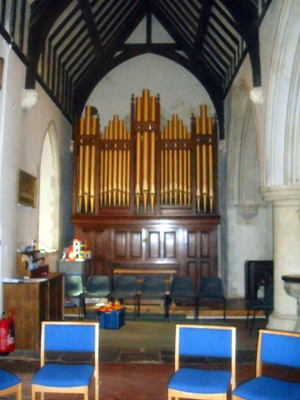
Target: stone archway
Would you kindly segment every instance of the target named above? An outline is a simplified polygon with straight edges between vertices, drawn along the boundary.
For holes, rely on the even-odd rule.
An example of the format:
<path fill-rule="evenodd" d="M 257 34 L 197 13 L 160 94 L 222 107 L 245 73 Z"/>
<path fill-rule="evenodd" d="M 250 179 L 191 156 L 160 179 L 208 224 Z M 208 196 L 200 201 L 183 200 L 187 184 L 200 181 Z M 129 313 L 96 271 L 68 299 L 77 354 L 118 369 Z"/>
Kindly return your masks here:
<path fill-rule="evenodd" d="M 299 182 L 300 170 L 300 160 L 299 156 L 300 146 L 299 132 L 300 122 L 300 104 L 299 100 L 300 80 L 300 37 L 299 0 L 285 0 L 282 5 L 281 12 L 277 27 L 270 72 L 269 87 L 267 98 L 265 146 L 266 160 L 264 175 L 264 187 L 262 191 L 265 200 L 273 203 L 274 235 L 274 274 L 275 302 L 274 311 L 270 317 L 268 327 L 272 329 L 293 330 L 296 319 L 296 301 L 285 293 L 281 276 L 285 275 L 299 273 L 300 257 L 299 243 L 300 231 L 299 213 L 300 205 L 300 186 Z"/>
<path fill-rule="evenodd" d="M 228 254 L 227 258 L 228 272 L 228 296 L 235 297 L 243 297 L 244 279 L 244 264 L 246 260 L 269 259 L 272 253 L 272 236 L 268 231 L 273 231 L 269 213 L 259 191 L 260 185 L 260 169 L 256 125 L 253 105 L 250 99 L 250 93 L 249 89 L 244 81 L 240 81 L 233 91 L 232 98 L 230 121 L 229 125 L 227 157 L 228 161 L 227 166 L 227 247 Z"/>

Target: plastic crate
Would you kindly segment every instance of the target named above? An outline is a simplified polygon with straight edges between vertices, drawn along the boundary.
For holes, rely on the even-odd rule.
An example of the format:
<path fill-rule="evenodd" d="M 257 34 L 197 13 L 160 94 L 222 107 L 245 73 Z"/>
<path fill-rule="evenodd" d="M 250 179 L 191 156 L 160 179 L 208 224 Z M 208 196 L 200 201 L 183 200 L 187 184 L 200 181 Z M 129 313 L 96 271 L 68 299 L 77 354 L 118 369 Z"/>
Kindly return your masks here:
<path fill-rule="evenodd" d="M 125 323 L 125 310 L 123 309 L 121 310 L 113 310 L 109 312 L 101 312 L 99 313 L 100 327 L 102 329 L 120 329 Z"/>

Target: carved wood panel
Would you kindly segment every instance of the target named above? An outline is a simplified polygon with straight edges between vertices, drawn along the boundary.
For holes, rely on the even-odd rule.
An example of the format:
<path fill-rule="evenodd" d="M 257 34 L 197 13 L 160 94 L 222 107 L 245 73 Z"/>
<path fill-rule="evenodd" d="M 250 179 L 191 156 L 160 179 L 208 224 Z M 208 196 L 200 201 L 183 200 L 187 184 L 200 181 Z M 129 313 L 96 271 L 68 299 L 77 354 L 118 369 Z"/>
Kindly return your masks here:
<path fill-rule="evenodd" d="M 98 221 L 97 229 L 87 224 L 82 226 L 77 225 L 75 230 L 77 238 L 85 241 L 92 252 L 93 260 L 93 273 L 98 274 L 104 274 L 112 277 L 112 267 L 133 266 L 140 268 L 155 267 L 156 263 L 159 269 L 162 264 L 169 265 L 178 265 L 178 275 L 183 276 L 191 276 L 195 281 L 196 288 L 202 276 L 218 276 L 217 253 L 217 224 L 196 225 L 193 220 L 193 225 L 185 221 L 181 224 L 177 221 L 171 225 L 158 224 L 155 220 L 147 223 L 142 226 L 136 220 L 129 223 L 123 223 L 116 219 L 110 218 L 110 225 L 104 221 L 101 228 Z"/>

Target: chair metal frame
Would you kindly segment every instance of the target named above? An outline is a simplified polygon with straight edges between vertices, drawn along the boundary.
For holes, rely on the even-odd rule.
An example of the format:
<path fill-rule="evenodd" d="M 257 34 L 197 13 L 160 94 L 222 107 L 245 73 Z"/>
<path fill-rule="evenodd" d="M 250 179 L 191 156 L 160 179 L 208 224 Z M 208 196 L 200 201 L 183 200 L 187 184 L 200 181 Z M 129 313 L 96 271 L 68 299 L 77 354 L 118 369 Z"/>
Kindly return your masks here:
<path fill-rule="evenodd" d="M 299 355 L 300 351 L 300 333 L 262 329 L 259 331 L 257 348 L 256 367 L 256 373 L 255 377 L 237 386 L 236 391 L 238 392 L 241 387 L 246 387 L 249 383 L 252 384 L 264 377 L 270 378 L 274 380 L 274 382 L 289 382 L 292 384 L 294 382 L 275 378 L 277 377 L 272 378 L 268 372 L 268 376 L 263 374 L 264 365 L 272 365 L 291 367 L 300 369 L 300 359 Z M 232 400 L 246 400 L 250 399 L 243 394 L 242 398 L 232 392 Z M 264 391 L 264 397 L 266 400 L 268 391 Z M 251 390 L 251 400 L 255 395 Z M 273 400 L 272 394 L 270 394 L 269 400 Z M 295 347 L 295 339 L 299 342 Z M 285 398 L 286 399 L 290 398 L 288 394 Z M 286 345 L 284 348 L 283 344 L 284 340 Z M 298 393 L 297 398 L 300 398 Z"/>
<path fill-rule="evenodd" d="M 231 331 L 231 346 L 230 357 L 228 354 L 228 358 L 232 361 L 230 361 L 230 369 L 231 375 L 230 386 L 225 393 L 202 393 L 186 392 L 178 390 L 168 388 L 168 400 L 172 400 L 173 396 L 177 400 L 180 398 L 188 399 L 209 400 L 226 400 L 229 389 L 232 393 L 236 386 L 236 327 L 219 326 L 193 325 L 176 325 L 175 348 L 175 374 L 180 368 L 180 329 L 192 329 L 205 330 L 207 331 L 212 330 L 222 331 L 226 332 Z M 223 357 L 225 356 L 223 355 L 214 354 L 214 349 L 212 349 L 213 345 L 203 346 L 202 341 L 202 349 L 198 349 L 194 354 L 196 356 L 214 357 L 218 356 Z"/>
<path fill-rule="evenodd" d="M 250 315 L 250 312 L 253 311 L 252 320 L 250 329 L 249 334 L 251 335 L 253 331 L 256 317 L 257 311 L 263 311 L 265 315 L 266 319 L 266 323 L 268 323 L 269 316 L 273 310 L 274 308 L 274 288 L 273 281 L 266 286 L 265 287 L 265 294 L 264 299 L 260 299 L 250 300 L 246 301 L 247 311 L 247 315 L 246 319 L 245 328 L 246 330 L 248 327 L 248 323 Z"/>
<path fill-rule="evenodd" d="M 42 322 L 41 345 L 40 366 L 41 370 L 47 364 L 46 359 L 46 351 L 63 351 L 63 347 L 65 346 L 65 342 L 53 344 L 53 339 L 49 347 L 47 344 L 47 326 L 59 326 L 63 328 L 66 326 L 74 326 L 75 330 L 83 328 L 91 327 L 94 332 L 94 343 L 92 347 L 89 343 L 89 348 L 85 350 L 79 337 L 81 345 L 80 349 L 71 349 L 69 348 L 65 351 L 83 352 L 94 352 L 94 359 L 93 366 L 94 370 L 93 374 L 95 389 L 95 400 L 99 400 L 99 323 L 93 322 L 69 322 L 61 321 L 55 322 L 46 321 Z M 36 394 L 41 392 L 41 399 L 43 400 L 45 393 L 76 393 L 83 394 L 84 400 L 88 400 L 89 386 L 91 385 L 69 387 L 63 386 L 46 386 L 32 383 L 32 400 L 36 400 Z M 76 339 L 76 331 L 74 335 L 73 339 Z M 93 351 L 90 349 L 90 345 L 93 349 Z"/>
<path fill-rule="evenodd" d="M 22 400 L 22 383 L 21 381 L 16 375 L 2 369 L 1 369 L 3 372 L 19 379 L 19 383 L 15 384 L 14 384 L 11 386 L 9 386 L 0 390 L 0 394 L 1 398 L 3 396 L 15 394 L 16 398 L 16 400 Z"/>

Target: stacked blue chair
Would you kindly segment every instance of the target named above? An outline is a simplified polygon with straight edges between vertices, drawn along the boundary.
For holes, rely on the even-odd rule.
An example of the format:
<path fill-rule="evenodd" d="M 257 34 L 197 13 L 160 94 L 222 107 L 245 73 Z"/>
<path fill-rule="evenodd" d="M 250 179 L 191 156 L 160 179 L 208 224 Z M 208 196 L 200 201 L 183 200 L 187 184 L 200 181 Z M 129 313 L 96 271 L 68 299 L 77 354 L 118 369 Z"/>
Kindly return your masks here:
<path fill-rule="evenodd" d="M 192 325 L 176 325 L 175 353 L 175 371 L 168 383 L 168 400 L 181 398 L 205 400 L 209 399 L 226 400 L 228 393 L 234 389 L 236 384 L 236 328 L 232 327 Z M 204 357 L 213 360 L 220 358 L 226 360 L 231 366 L 227 368 L 220 365 L 218 369 L 210 369 L 208 363 L 206 368 L 199 368 L 190 366 L 183 364 L 184 357 Z"/>
<path fill-rule="evenodd" d="M 40 368 L 32 378 L 32 400 L 35 400 L 37 393 L 41 393 L 41 397 L 44 398 L 45 393 L 75 393 L 84 395 L 84 400 L 88 400 L 89 396 L 89 388 L 94 380 L 95 394 L 94 399 L 99 400 L 99 323 L 89 322 L 42 322 L 41 350 L 41 363 Z M 46 356 L 48 352 L 88 354 L 93 355 L 93 360 L 89 363 L 81 362 L 69 364 L 61 362 L 54 363 L 48 362 Z"/>
<path fill-rule="evenodd" d="M 300 383 L 291 381 L 290 379 L 279 379 L 270 372 L 270 366 L 280 366 L 288 368 L 296 368 L 300 369 L 300 334 L 268 330 L 260 330 L 258 341 L 256 367 L 256 377 L 245 382 L 238 386 L 233 393 L 232 400 L 300 400 Z M 267 374 L 265 368 L 267 365 L 269 369 Z"/>
<path fill-rule="evenodd" d="M 86 286 L 86 290 L 84 292 L 82 296 L 84 313 L 84 316 L 86 316 L 86 303 L 85 299 L 88 298 L 105 298 L 109 299 L 111 294 L 111 290 L 110 283 L 108 276 L 103 275 L 92 275 L 88 277 L 88 278 Z"/>
<path fill-rule="evenodd" d="M 0 397 L 9 395 L 14 394 L 16 395 L 16 400 L 21 400 L 22 398 L 22 384 L 20 379 L 14 374 L 6 371 L 2 369 L 0 369 Z"/>
<path fill-rule="evenodd" d="M 200 302 L 221 302 L 223 305 L 223 317 L 224 323 L 226 320 L 226 298 L 224 292 L 223 283 L 220 277 L 203 277 L 200 282 L 198 291 L 197 304 L 196 308 L 197 308 L 196 315 L 197 313 L 197 320 L 199 317 L 199 310 Z"/>
<path fill-rule="evenodd" d="M 64 286 L 65 294 L 64 292 L 65 298 L 66 299 L 70 299 L 74 298 L 78 299 L 79 303 L 78 311 L 79 315 L 80 318 L 81 314 L 81 309 L 84 309 L 83 300 L 83 294 L 84 290 L 83 287 L 82 276 L 80 275 L 70 275 L 66 274 L 64 278 L 65 281 Z"/>
<path fill-rule="evenodd" d="M 183 277 L 175 276 L 171 282 L 170 289 L 170 293 L 166 301 L 166 319 L 169 319 L 169 307 L 173 300 L 175 303 L 182 304 L 193 303 L 194 307 L 194 316 L 197 321 L 197 298 L 195 290 L 195 284 L 193 278 L 189 277 Z"/>
<path fill-rule="evenodd" d="M 140 317 L 140 307 L 141 301 L 146 300 L 163 300 L 164 306 L 165 319 L 167 318 L 166 311 L 166 287 L 165 282 L 163 277 L 159 276 L 147 276 L 143 281 L 141 287 L 141 292 L 138 298 L 138 309 L 137 314 L 138 320 Z"/>
<path fill-rule="evenodd" d="M 119 275 L 114 282 L 114 285 L 113 290 L 111 294 L 111 297 L 115 300 L 117 299 L 122 302 L 129 299 L 134 301 L 134 318 L 135 320 L 137 315 L 138 295 L 138 287 L 137 280 L 135 276 L 128 275 Z"/>

